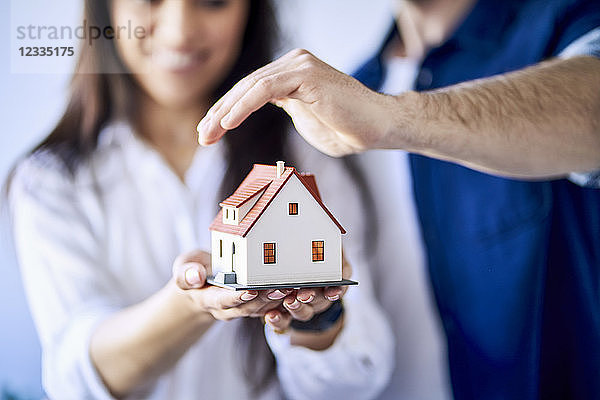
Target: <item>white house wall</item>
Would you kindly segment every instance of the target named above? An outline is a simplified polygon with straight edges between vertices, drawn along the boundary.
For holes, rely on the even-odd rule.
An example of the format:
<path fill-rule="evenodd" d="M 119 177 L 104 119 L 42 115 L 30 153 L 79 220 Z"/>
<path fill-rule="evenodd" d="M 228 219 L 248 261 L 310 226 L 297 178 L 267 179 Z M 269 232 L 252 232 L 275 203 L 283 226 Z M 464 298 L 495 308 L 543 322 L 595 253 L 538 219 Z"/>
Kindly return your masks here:
<path fill-rule="evenodd" d="M 238 282 L 244 284 L 259 284 L 296 283 L 310 281 L 341 280 L 341 234 L 339 229 L 303 185 L 296 176 L 292 176 L 247 235 L 248 275 L 246 280 L 238 275 Z M 264 264 L 263 244 L 267 242 L 276 242 L 276 264 Z M 324 240 L 324 262 L 312 262 L 312 240 Z M 288 216 L 288 206 L 290 202 L 298 203 L 298 216 Z"/>
<path fill-rule="evenodd" d="M 227 272 L 232 272 L 232 260 L 234 263 L 233 271 L 237 273 L 238 281 L 247 279 L 246 271 L 247 257 L 247 239 L 232 234 L 215 231 L 212 231 L 211 238 L 212 246 L 211 262 L 212 260 L 212 272 L 215 274 L 220 271 Z M 220 248 L 219 241 L 223 240 L 223 256 L 220 258 Z M 236 251 L 235 258 L 232 257 L 232 246 L 235 242 Z"/>
<path fill-rule="evenodd" d="M 240 222 L 247 214 L 250 210 L 258 201 L 262 195 L 265 191 L 265 189 L 255 195 L 247 202 L 240 207 L 239 208 L 239 217 L 238 217 Z"/>

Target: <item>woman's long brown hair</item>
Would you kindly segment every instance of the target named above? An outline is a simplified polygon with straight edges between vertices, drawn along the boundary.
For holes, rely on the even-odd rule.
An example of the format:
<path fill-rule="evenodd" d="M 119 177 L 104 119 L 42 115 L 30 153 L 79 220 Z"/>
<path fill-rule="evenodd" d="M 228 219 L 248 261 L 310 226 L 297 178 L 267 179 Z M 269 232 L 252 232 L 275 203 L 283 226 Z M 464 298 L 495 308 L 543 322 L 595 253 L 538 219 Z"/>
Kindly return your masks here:
<path fill-rule="evenodd" d="M 71 174 L 95 151 L 100 131 L 115 118 L 124 118 L 132 122 L 135 111 L 132 107 L 136 93 L 140 89 L 126 70 L 117 54 L 113 41 L 100 38 L 92 46 L 82 43 L 78 60 L 70 87 L 70 96 L 64 114 L 50 134 L 31 151 L 30 155 L 40 151 L 48 151 L 58 156 Z M 271 164 L 280 159 L 290 160 L 290 155 L 285 150 L 285 135 L 289 122 L 284 113 L 275 107 L 269 105 L 255 113 L 241 126 L 235 130 L 235 134 L 229 134 L 224 137 L 226 151 L 227 169 L 220 191 L 222 199 L 234 191 L 253 164 L 258 162 Z M 277 38 L 274 11 L 269 0 L 250 0 L 249 17 L 243 41 L 241 53 L 232 70 L 213 95 L 213 101 L 219 98 L 239 80 L 272 60 Z M 275 360 L 266 343 L 261 320 L 247 317 L 240 325 L 237 347 L 241 360 L 240 364 L 252 391 L 256 394 L 268 384 L 274 376 Z M 108 0 L 86 0 L 84 4 L 84 18 L 89 26 L 103 27 L 111 26 Z"/>

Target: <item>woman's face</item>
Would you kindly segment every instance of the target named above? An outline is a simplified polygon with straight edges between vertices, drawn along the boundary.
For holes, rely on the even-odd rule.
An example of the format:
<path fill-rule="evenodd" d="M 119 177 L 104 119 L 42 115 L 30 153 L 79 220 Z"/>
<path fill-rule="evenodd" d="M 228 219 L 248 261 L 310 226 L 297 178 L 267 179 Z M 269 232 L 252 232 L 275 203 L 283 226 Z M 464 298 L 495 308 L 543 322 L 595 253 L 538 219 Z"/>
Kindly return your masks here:
<path fill-rule="evenodd" d="M 245 0 L 111 0 L 111 15 L 114 28 L 131 26 L 133 32 L 137 28 L 139 33 L 143 30 L 144 34 L 122 34 L 114 39 L 119 56 L 142 88 L 155 102 L 168 107 L 187 107 L 200 104 L 205 105 L 213 92 L 229 73 L 240 52 L 248 15 L 249 2 Z"/>

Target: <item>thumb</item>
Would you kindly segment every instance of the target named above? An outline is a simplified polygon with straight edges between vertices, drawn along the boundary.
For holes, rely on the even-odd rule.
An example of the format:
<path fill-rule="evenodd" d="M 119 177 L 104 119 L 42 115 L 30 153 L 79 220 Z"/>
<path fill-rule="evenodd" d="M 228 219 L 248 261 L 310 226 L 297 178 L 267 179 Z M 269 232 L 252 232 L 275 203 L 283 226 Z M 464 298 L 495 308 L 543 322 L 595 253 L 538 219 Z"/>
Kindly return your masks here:
<path fill-rule="evenodd" d="M 195 262 L 190 262 L 179 265 L 174 272 L 174 276 L 176 283 L 180 288 L 185 290 L 203 287 L 206 281 L 206 268 L 202 264 Z"/>

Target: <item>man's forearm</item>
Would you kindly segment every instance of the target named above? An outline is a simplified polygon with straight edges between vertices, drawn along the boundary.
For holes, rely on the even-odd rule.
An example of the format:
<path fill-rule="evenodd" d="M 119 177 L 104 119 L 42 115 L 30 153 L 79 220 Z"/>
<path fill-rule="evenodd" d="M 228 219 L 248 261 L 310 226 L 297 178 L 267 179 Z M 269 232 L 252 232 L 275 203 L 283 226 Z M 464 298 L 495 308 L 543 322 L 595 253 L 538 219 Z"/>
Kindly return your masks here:
<path fill-rule="evenodd" d="M 398 146 L 389 141 L 384 147 L 404 147 L 411 151 L 456 162 L 482 171 L 517 177 L 546 177 L 561 176 L 574 171 L 586 171 L 600 168 L 600 60 L 590 57 L 579 57 L 566 60 L 558 59 L 504 75 L 465 83 L 416 95 L 412 92 L 397 97 L 399 110 L 410 108 L 409 114 L 415 117 L 401 135 L 397 131 L 390 134 L 389 138 L 397 137 Z M 406 118 L 399 116 L 399 126 L 408 124 Z"/>

